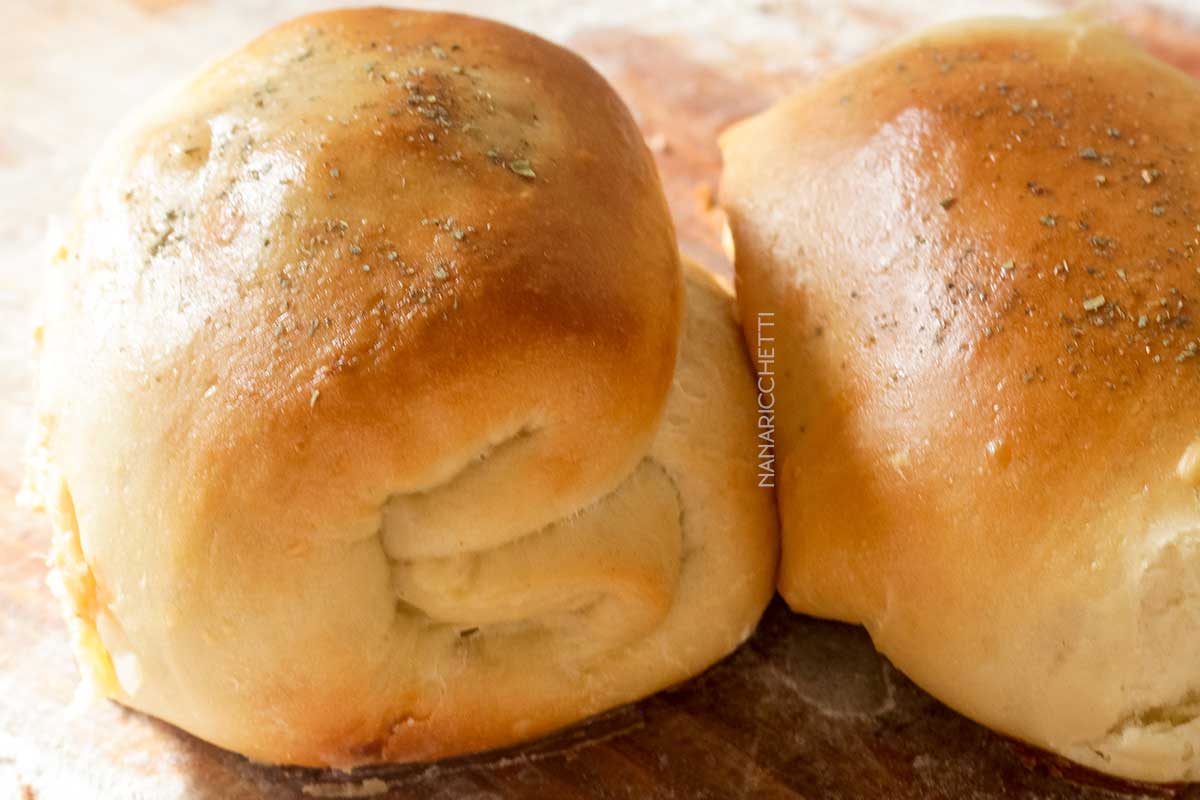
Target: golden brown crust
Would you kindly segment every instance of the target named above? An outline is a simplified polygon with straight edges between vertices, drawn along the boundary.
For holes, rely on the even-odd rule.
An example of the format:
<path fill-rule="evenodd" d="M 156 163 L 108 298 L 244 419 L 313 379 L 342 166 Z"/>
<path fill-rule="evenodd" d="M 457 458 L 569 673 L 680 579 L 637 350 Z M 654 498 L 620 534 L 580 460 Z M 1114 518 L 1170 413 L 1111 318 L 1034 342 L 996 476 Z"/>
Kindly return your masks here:
<path fill-rule="evenodd" d="M 879 648 L 936 695 L 984 722 L 1104 770 L 1154 780 L 1198 778 L 1200 732 L 1190 707 L 1198 685 L 1195 645 L 1175 642 L 1195 608 L 1196 487 L 1175 469 L 1200 430 L 1194 399 L 1200 387 L 1194 302 L 1200 293 L 1197 187 L 1200 94 L 1193 80 L 1137 50 L 1116 31 L 1081 16 L 1047 21 L 985 21 L 938 29 L 847 68 L 725 134 L 722 194 L 736 248 L 738 288 L 748 337 L 757 311 L 778 312 L 780 501 L 785 541 L 780 589 L 796 610 L 867 624 Z"/>
<path fill-rule="evenodd" d="M 280 26 L 159 100 L 115 135 L 89 175 L 51 277 L 41 368 L 43 493 L 59 513 L 58 570 L 84 665 L 107 694 L 255 759 L 318 765 L 436 757 L 515 742 L 683 679 L 727 652 L 747 634 L 768 598 L 773 567 L 773 508 L 729 450 L 656 452 L 672 423 L 669 391 L 681 369 L 704 370 L 713 396 L 697 413 L 724 416 L 751 390 L 724 296 L 702 301 L 724 310 L 718 363 L 708 351 L 676 363 L 683 289 L 674 233 L 651 158 L 630 115 L 604 81 L 578 57 L 531 35 L 471 17 L 370 8 L 313 15 Z M 740 487 L 719 500 L 708 500 L 712 484 L 689 490 L 689 471 Z M 742 582 L 714 609 L 707 583 Z"/>
<path fill-rule="evenodd" d="M 84 279 L 100 298 L 80 290 L 74 312 L 86 317 L 85 298 L 122 321 L 94 344 L 140 351 L 171 384 L 149 387 L 146 402 L 162 420 L 162 441 L 197 471 L 236 471 L 251 442 L 275 462 L 238 477 L 233 503 L 271 495 L 266 486 L 284 469 L 304 488 L 305 504 L 257 505 L 266 515 L 305 516 L 332 503 L 348 512 L 382 485 L 401 491 L 425 476 L 433 459 L 475 448 L 498 425 L 549 430 L 544 494 L 562 498 L 562 508 L 545 507 L 545 522 L 579 503 L 572 486 L 614 485 L 648 442 L 673 366 L 679 283 L 673 233 L 651 159 L 631 118 L 599 76 L 576 56 L 514 29 L 466 17 L 372 10 L 311 15 L 283 25 L 208 70 L 135 124 L 137 131 L 114 142 L 81 195 L 71 259 L 89 259 Z M 587 417 L 612 428 L 613 447 L 593 449 Z M 110 232 L 117 217 L 135 236 L 114 243 Z M 255 422 L 238 429 L 226 424 L 231 407 Z M 162 402 L 156 391 L 204 402 Z M 480 395 L 495 399 L 483 414 L 475 401 Z M 344 464 L 330 480 L 329 463 Z"/>

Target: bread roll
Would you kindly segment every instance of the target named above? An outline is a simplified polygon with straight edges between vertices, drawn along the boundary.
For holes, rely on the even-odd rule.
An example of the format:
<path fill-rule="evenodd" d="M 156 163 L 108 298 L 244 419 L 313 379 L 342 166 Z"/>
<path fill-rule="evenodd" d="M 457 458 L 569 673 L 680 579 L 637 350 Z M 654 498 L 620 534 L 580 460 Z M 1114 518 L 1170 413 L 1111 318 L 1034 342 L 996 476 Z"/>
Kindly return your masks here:
<path fill-rule="evenodd" d="M 110 697 L 259 761 L 338 766 L 441 757 L 520 741 L 686 679 L 746 639 L 772 592 L 776 548 L 773 499 L 755 487 L 753 382 L 727 293 L 693 267 L 683 280 L 674 235 L 652 158 L 618 96 L 583 60 L 543 40 L 496 23 L 460 16 L 375 9 L 318 14 L 281 25 L 159 100 L 111 138 L 88 176 L 51 272 L 41 344 L 40 427 L 33 471 L 56 528 L 52 563 L 83 671 Z"/>
<path fill-rule="evenodd" d="M 866 625 L 878 649 L 934 696 L 982 723 L 1107 773 L 1152 781 L 1200 780 L 1200 331 L 1195 318 L 1200 291 L 1200 90 L 1192 79 L 1135 48 L 1116 30 L 1084 16 L 1041 21 L 980 21 L 939 28 L 854 64 L 726 133 L 721 195 L 734 241 L 741 314 L 752 347 L 757 313 L 775 312 L 780 512 L 784 531 L 780 591 L 797 611 Z"/>

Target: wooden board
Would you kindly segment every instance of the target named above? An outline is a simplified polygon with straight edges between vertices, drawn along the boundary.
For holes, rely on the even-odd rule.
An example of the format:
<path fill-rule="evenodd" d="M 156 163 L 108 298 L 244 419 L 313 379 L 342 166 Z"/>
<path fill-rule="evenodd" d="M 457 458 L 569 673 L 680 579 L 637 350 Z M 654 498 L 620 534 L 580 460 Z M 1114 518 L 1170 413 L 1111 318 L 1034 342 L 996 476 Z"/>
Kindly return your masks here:
<path fill-rule="evenodd" d="M 107 130 L 145 95 L 262 29 L 317 3 L 200 0 L 5 3 L 6 42 L 0 50 L 0 523 L 0 798 L 122 798 L 248 800 L 324 797 L 451 798 L 1002 798 L 1200 797 L 1200 787 L 1140 787 L 1104 779 L 990 733 L 948 710 L 915 687 L 878 655 L 858 628 L 793 616 L 776 601 L 749 642 L 729 659 L 682 686 L 520 749 L 434 764 L 374 769 L 352 774 L 259 766 L 111 703 L 74 704 L 77 678 L 54 602 L 44 585 L 48 532 L 44 523 L 14 506 L 31 391 L 25 339 L 41 270 L 45 229 L 65 208 L 84 167 Z M 634 109 L 657 156 L 685 250 L 719 272 L 730 271 L 716 247 L 719 221 L 710 201 L 720 163 L 714 136 L 728 122 L 763 108 L 790 88 L 882 42 L 933 21 L 995 10 L 987 0 L 959 0 L 950 11 L 934 0 L 866 0 L 842 6 L 785 0 L 618 0 L 590 4 L 561 0 L 441 4 L 503 19 L 569 45 L 587 56 L 610 78 Z M 1118 4 L 1113 13 L 1155 52 L 1200 76 L 1200 10 L 1188 12 L 1195 0 L 1172 0 L 1176 9 Z M 1025 0 L 1006 4 L 1008 11 L 1039 14 L 1058 11 L 1059 0 Z"/>

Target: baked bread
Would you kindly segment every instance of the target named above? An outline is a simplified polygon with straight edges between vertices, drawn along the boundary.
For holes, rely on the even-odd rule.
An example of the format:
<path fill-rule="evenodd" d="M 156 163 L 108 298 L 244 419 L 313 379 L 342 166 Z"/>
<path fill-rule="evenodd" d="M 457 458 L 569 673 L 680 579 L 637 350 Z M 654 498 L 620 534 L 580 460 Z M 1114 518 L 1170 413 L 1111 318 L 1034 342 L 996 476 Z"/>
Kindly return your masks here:
<path fill-rule="evenodd" d="M 845 68 L 725 133 L 721 195 L 734 245 L 741 316 L 752 347 L 757 313 L 775 312 L 779 504 L 784 542 L 779 590 L 797 611 L 866 625 L 878 649 L 934 696 L 984 724 L 1110 774 L 1153 781 L 1200 780 L 1200 331 L 1196 317 L 1200 295 L 1200 90 L 1192 79 L 1135 48 L 1121 33 L 1086 16 L 1041 21 L 979 21 L 938 28 Z"/>
<path fill-rule="evenodd" d="M 673 230 L 652 159 L 629 113 L 608 85 L 576 55 L 521 31 L 472 17 L 378 9 L 317 14 L 283 24 L 166 95 L 113 136 L 90 171 L 50 271 L 41 352 L 35 483 L 56 526 L 52 562 L 83 670 L 107 696 L 259 761 L 338 766 L 441 757 L 521 741 L 685 679 L 729 652 L 749 635 L 772 592 L 776 553 L 774 500 L 755 483 L 753 386 L 728 294 L 693 267 L 683 279 Z"/>

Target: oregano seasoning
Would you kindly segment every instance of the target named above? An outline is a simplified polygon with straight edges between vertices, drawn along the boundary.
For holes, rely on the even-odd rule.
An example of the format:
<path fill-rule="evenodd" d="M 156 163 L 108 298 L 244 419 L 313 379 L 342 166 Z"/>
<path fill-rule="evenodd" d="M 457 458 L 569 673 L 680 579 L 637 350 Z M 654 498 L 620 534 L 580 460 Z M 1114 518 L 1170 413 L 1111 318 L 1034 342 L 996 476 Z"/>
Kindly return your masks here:
<path fill-rule="evenodd" d="M 510 170 L 516 174 L 526 178 L 533 179 L 536 175 L 532 167 L 531 162 L 525 159 L 512 160 L 507 165 Z"/>

